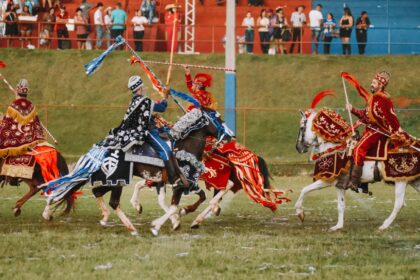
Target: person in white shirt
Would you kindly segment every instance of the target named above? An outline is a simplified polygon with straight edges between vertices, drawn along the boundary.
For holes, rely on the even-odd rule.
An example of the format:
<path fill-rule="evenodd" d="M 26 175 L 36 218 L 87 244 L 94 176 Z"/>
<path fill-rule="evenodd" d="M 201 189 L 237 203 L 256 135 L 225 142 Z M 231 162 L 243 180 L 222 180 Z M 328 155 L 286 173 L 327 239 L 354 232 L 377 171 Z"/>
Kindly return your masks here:
<path fill-rule="evenodd" d="M 135 42 L 135 50 L 141 52 L 143 51 L 143 44 L 142 40 L 144 37 L 144 29 L 145 31 L 144 25 L 149 23 L 148 19 L 146 17 L 142 16 L 142 12 L 140 9 L 135 12 L 135 16 L 132 18 L 131 22 L 133 26 L 133 35 Z"/>
<path fill-rule="evenodd" d="M 247 53 L 253 53 L 254 32 L 254 30 L 255 22 L 250 11 L 248 11 L 245 18 L 243 19 L 242 26 L 246 28 L 245 31 L 245 37 Z"/>
<path fill-rule="evenodd" d="M 321 32 L 321 28 L 323 21 L 323 16 L 321 11 L 322 9 L 322 5 L 318 4 L 315 9 L 311 10 L 309 14 L 310 23 L 310 27 L 312 32 L 312 40 L 314 43 L 314 50 L 315 54 L 318 54 L 318 45 L 319 39 Z"/>
<path fill-rule="evenodd" d="M 257 25 L 260 38 L 261 49 L 264 54 L 268 54 L 270 37 L 269 34 L 269 24 L 270 22 L 267 16 L 267 11 L 264 9 L 262 9 L 259 17 L 257 20 Z"/>
<path fill-rule="evenodd" d="M 94 14 L 94 22 L 96 33 L 96 49 L 101 49 L 104 35 L 104 31 L 103 26 L 104 28 L 103 11 L 103 3 L 101 2 L 99 2 L 96 7 L 96 10 Z"/>
<path fill-rule="evenodd" d="M 110 40 L 111 40 L 110 30 L 110 26 L 112 25 L 111 15 L 112 9 L 112 7 L 108 7 L 105 9 L 104 22 L 104 29 L 105 29 L 104 33 L 104 37 L 103 39 L 105 40 L 107 44 L 107 48 L 109 48 L 111 44 Z"/>
<path fill-rule="evenodd" d="M 296 8 L 295 12 L 292 13 L 291 17 L 291 21 L 293 28 L 293 34 L 292 41 L 289 52 L 291 54 L 293 53 L 295 42 L 298 41 L 298 53 L 300 53 L 301 49 L 301 38 L 303 34 L 303 28 L 302 28 L 306 23 L 306 17 L 304 13 L 303 12 L 306 6 L 300 5 Z"/>

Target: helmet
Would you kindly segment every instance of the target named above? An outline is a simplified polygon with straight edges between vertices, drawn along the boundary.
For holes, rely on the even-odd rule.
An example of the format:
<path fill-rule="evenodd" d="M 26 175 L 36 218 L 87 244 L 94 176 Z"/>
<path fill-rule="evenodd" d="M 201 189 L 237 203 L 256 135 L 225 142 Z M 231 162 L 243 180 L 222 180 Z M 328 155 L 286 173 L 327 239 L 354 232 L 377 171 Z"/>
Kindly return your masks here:
<path fill-rule="evenodd" d="M 199 86 L 204 88 L 209 87 L 211 87 L 212 81 L 212 77 L 210 74 L 204 73 L 198 73 L 195 75 L 194 82 L 195 83 L 199 85 Z"/>
<path fill-rule="evenodd" d="M 17 85 L 16 87 L 16 91 L 18 94 L 22 94 L 24 95 L 28 94 L 29 88 L 29 84 L 27 79 L 21 79 Z"/>
<path fill-rule="evenodd" d="M 128 88 L 133 92 L 137 91 L 139 89 L 143 86 L 143 82 L 140 76 L 136 75 L 130 77 L 128 83 Z"/>

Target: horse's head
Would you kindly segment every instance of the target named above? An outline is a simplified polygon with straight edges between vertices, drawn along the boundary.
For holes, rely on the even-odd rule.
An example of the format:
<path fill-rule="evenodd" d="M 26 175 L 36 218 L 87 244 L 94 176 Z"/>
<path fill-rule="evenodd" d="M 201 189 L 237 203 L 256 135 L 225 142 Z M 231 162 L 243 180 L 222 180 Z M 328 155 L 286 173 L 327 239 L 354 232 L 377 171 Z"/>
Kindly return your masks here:
<path fill-rule="evenodd" d="M 210 123 L 204 128 L 206 129 L 209 136 L 213 136 L 217 139 L 217 143 L 220 143 L 222 141 L 229 141 L 234 137 L 235 137 L 234 133 L 230 130 L 222 119 L 220 113 L 211 109 L 207 108 L 203 108 L 203 114 L 207 119 Z"/>
<path fill-rule="evenodd" d="M 319 93 L 315 96 L 313 100 L 310 108 L 304 112 L 300 112 L 301 116 L 300 125 L 298 134 L 296 142 L 296 150 L 300 153 L 305 153 L 308 151 L 309 147 L 315 145 L 317 140 L 316 134 L 312 131 L 312 123 L 315 116 L 316 115 L 315 108 L 319 101 L 326 96 L 330 95 L 334 95 L 332 90 L 327 90 Z"/>

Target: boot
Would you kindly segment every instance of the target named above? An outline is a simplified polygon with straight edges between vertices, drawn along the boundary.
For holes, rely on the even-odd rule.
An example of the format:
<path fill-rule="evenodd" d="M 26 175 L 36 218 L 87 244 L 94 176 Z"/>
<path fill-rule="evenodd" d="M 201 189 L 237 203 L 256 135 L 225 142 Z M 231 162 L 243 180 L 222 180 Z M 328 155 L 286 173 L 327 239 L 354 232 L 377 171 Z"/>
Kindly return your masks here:
<path fill-rule="evenodd" d="M 168 161 L 164 161 L 164 163 L 166 171 L 168 178 L 168 182 L 169 180 L 170 184 L 174 184 L 176 182 L 177 176 L 176 171 L 175 173 L 175 168 L 173 164 L 172 160 L 166 160 Z"/>
<path fill-rule="evenodd" d="M 355 165 L 354 164 L 353 168 L 350 181 L 347 187 L 347 188 L 351 188 L 353 190 L 358 190 L 360 184 L 363 168 L 363 166 Z"/>

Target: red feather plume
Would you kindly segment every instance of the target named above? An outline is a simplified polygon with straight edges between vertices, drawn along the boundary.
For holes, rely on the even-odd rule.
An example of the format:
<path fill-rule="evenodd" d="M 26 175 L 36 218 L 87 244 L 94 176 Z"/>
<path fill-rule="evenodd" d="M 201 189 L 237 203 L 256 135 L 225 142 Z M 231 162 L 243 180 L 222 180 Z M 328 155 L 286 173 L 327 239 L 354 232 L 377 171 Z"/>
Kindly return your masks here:
<path fill-rule="evenodd" d="M 5 68 L 6 66 L 6 64 L 2 61 L 0 59 L 0 68 Z"/>
<path fill-rule="evenodd" d="M 316 95 L 313 100 L 311 105 L 311 109 L 314 109 L 316 106 L 324 97 L 329 96 L 335 96 L 334 90 L 325 90 L 316 94 Z"/>

